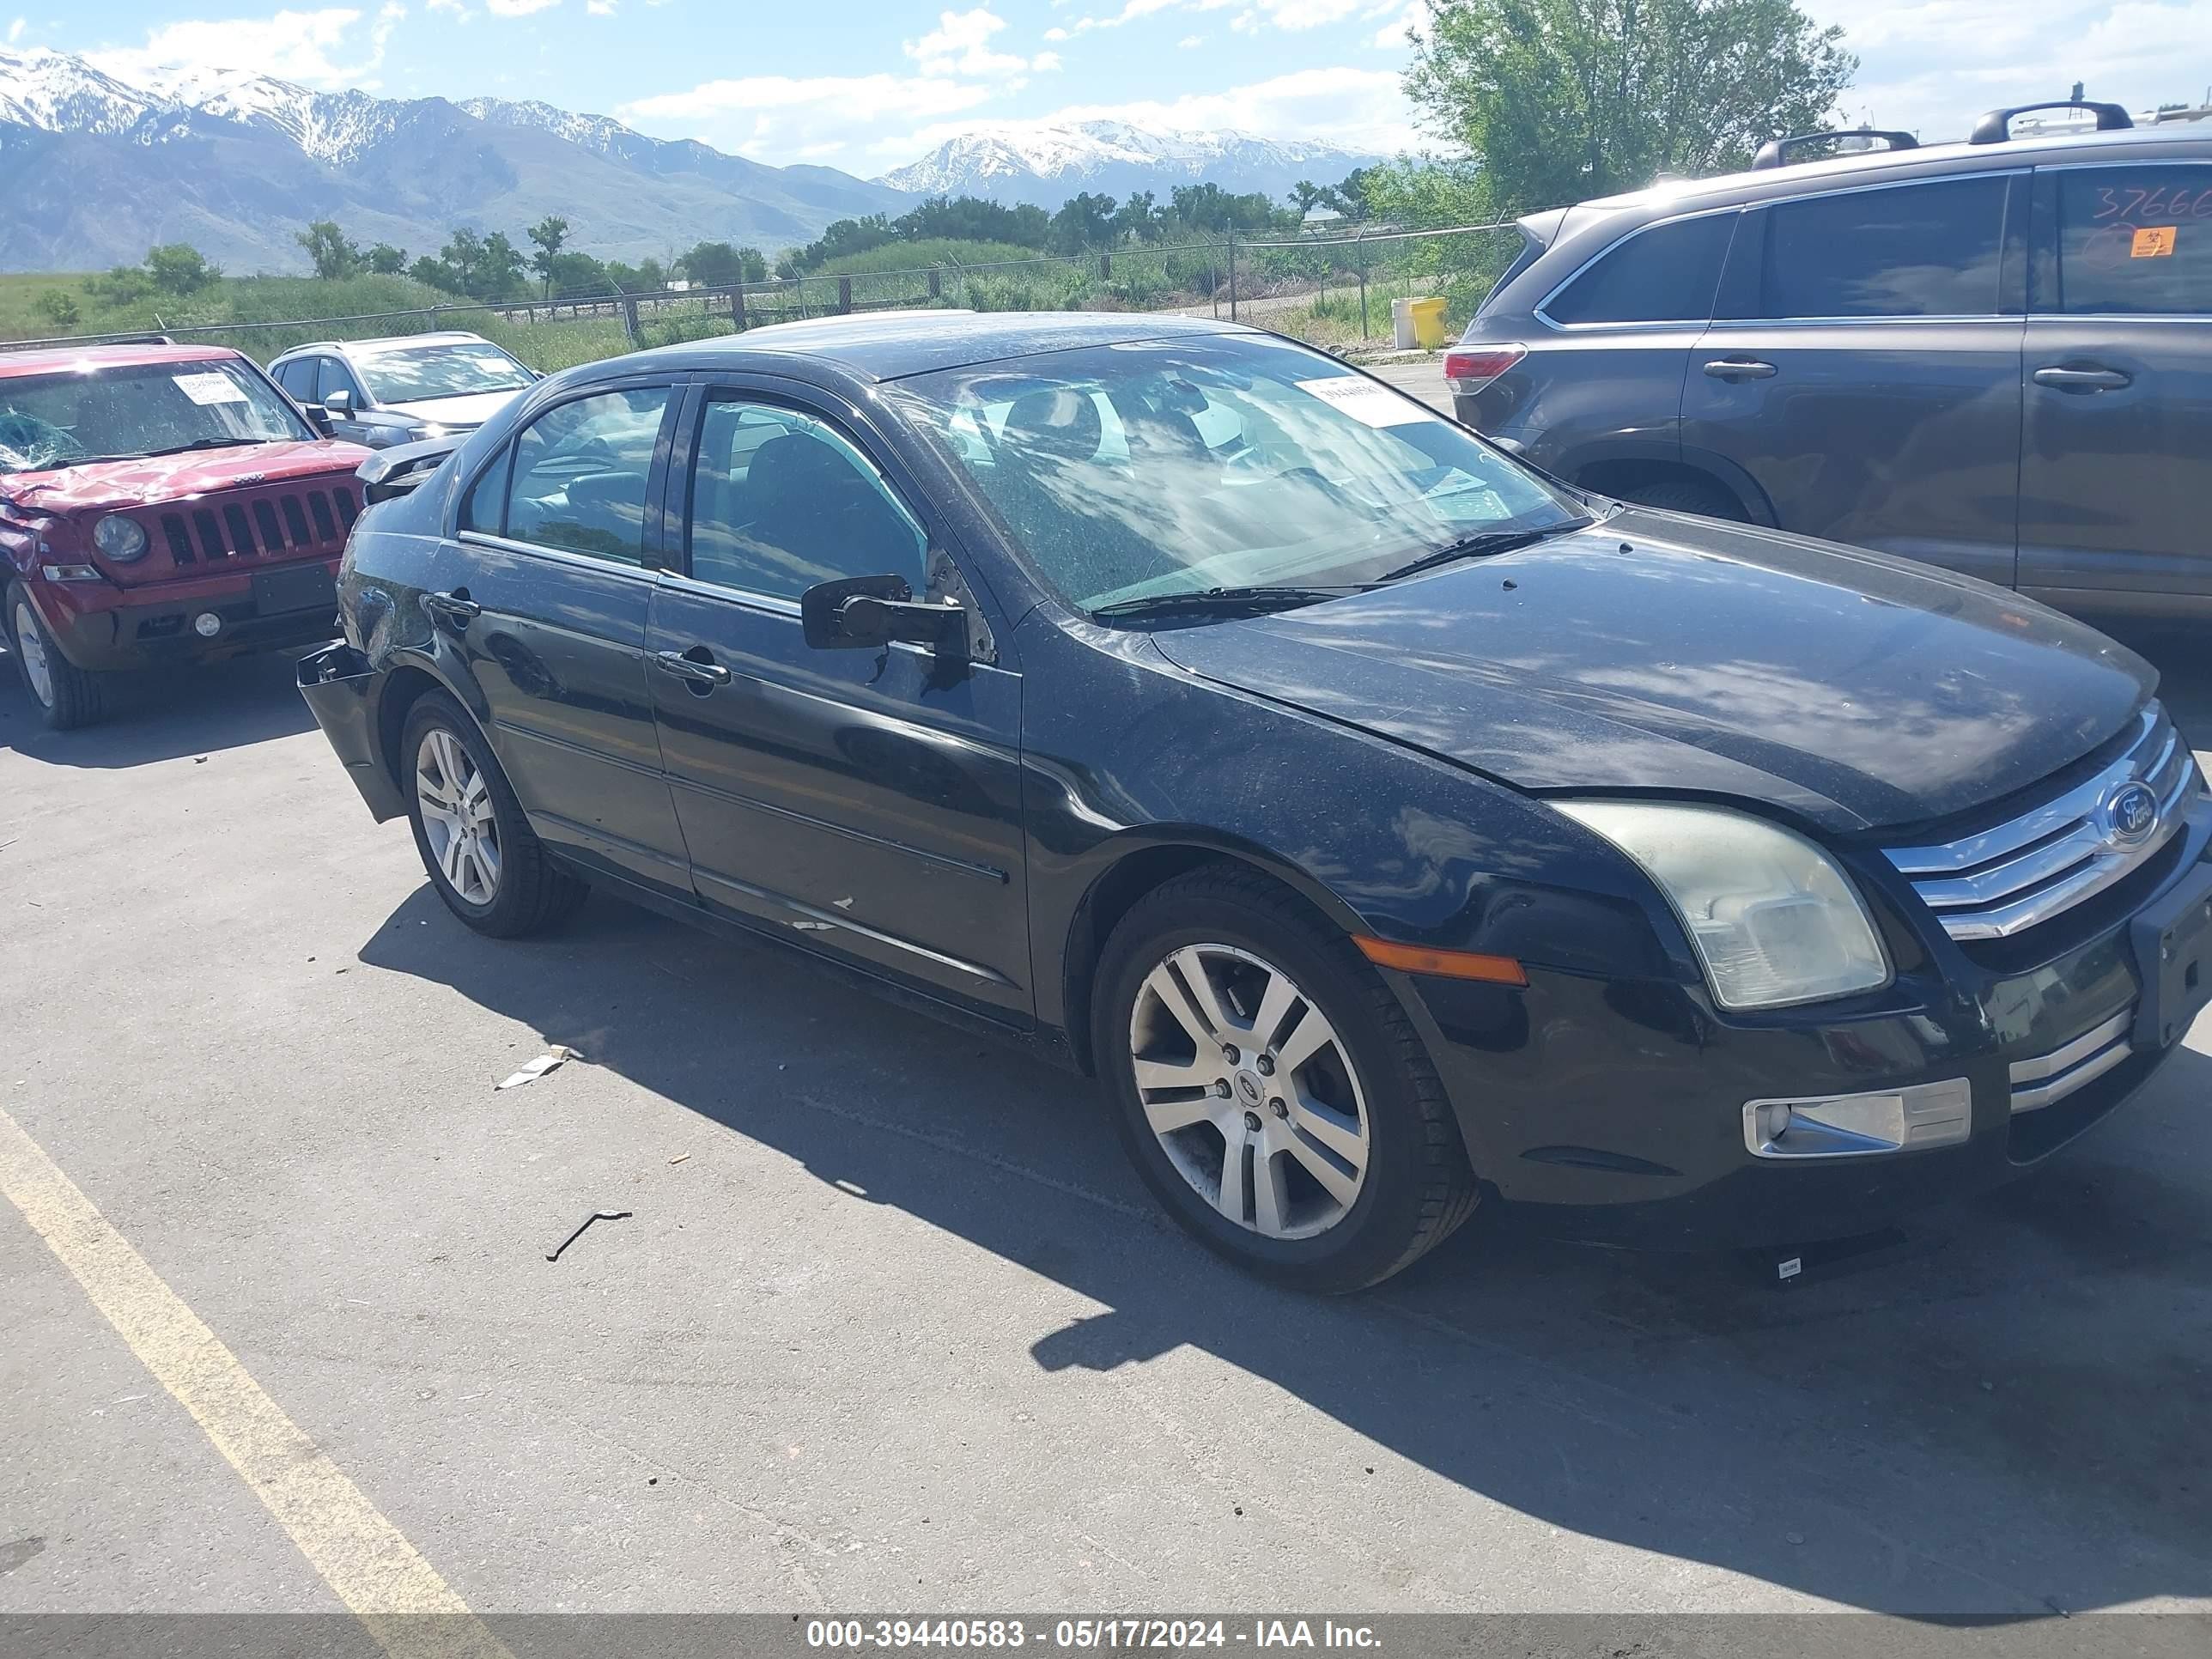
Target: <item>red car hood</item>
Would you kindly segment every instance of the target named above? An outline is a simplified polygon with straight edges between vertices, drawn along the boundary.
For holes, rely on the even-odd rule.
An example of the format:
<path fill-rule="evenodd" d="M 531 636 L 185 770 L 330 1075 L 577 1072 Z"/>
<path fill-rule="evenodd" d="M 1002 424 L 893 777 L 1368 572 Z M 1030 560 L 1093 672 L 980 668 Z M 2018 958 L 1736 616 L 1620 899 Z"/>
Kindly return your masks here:
<path fill-rule="evenodd" d="M 89 464 L 42 471 L 0 475 L 0 498 L 36 513 L 60 514 L 141 507 L 241 486 L 350 474 L 371 452 L 360 446 L 331 441 L 269 443 L 144 459 Z"/>

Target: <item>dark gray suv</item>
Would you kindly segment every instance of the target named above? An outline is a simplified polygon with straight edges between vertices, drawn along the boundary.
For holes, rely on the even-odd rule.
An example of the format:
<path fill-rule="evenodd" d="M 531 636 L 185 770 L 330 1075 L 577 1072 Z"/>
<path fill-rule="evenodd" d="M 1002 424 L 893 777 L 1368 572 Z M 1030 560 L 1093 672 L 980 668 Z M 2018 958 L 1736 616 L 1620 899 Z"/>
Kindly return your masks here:
<path fill-rule="evenodd" d="M 1617 497 L 1854 543 L 1951 568 L 2080 611 L 2212 615 L 2212 122 L 2135 128 L 2117 106 L 2080 105 L 2097 130 L 2009 138 L 2012 109 L 1984 115 L 1967 143 L 1920 147 L 1907 135 L 1814 135 L 1768 145 L 1752 171 L 1549 210 L 1521 221 L 1525 246 L 1446 361 L 1461 418 L 1559 476 Z M 1858 152 L 1793 163 L 1799 149 L 1838 138 Z"/>

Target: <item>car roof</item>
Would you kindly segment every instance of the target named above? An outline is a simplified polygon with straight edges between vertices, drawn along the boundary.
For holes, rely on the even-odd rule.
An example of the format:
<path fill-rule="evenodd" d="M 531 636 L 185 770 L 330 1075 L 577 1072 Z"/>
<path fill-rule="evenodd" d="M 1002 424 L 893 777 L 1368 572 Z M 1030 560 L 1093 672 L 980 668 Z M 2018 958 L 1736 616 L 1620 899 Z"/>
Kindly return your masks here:
<path fill-rule="evenodd" d="M 461 343 L 493 343 L 482 336 L 465 331 L 442 331 L 406 335 L 342 341 L 313 342 L 289 348 L 273 361 L 280 362 L 303 354 L 368 355 L 422 346 Z"/>
<path fill-rule="evenodd" d="M 1209 335 L 1253 334 L 1259 331 L 1214 319 L 1148 313 L 990 312 L 916 310 L 839 316 L 767 325 L 742 333 L 651 349 L 593 366 L 613 373 L 633 372 L 641 364 L 685 371 L 750 367 L 773 370 L 776 358 L 826 364 L 857 379 L 878 381 L 1070 349 Z"/>
<path fill-rule="evenodd" d="M 1966 171 L 2006 170 L 2058 160 L 2097 160 L 2110 153 L 2114 160 L 2139 159 L 2143 149 L 2195 148 L 2212 160 L 2212 129 L 2195 124 L 2175 123 L 2111 131 L 2082 130 L 2025 136 L 1995 143 L 1946 143 L 1899 149 L 1879 149 L 1692 180 L 1667 180 L 1630 192 L 1582 202 L 1576 210 L 1602 213 L 1637 208 L 1673 208 L 1708 198 L 1724 198 L 1745 195 L 1780 196 L 1842 183 L 1874 182 L 1890 173 L 1930 177 Z"/>
<path fill-rule="evenodd" d="M 28 350 L 0 349 L 0 379 L 84 369 L 237 360 L 241 355 L 231 348 L 211 345 L 173 344 L 159 345 L 141 343 L 44 348 Z"/>

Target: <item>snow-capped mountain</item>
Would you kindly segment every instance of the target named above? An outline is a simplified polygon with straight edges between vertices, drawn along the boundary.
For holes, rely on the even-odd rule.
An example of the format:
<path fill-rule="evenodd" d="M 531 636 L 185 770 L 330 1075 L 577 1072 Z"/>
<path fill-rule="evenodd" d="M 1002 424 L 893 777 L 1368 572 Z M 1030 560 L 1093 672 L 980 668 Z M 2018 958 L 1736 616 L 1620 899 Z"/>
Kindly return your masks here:
<path fill-rule="evenodd" d="M 894 189 L 817 166 L 781 169 L 720 153 L 696 142 L 651 139 L 609 118 L 507 100 L 387 99 L 358 90 L 320 91 L 242 70 L 133 69 L 126 77 L 57 51 L 0 49 L 0 270 L 84 270 L 137 261 L 150 245 L 182 240 L 232 270 L 289 271 L 305 268 L 295 234 L 315 218 L 335 218 L 356 240 L 386 240 L 417 252 L 434 251 L 459 227 L 521 238 L 526 227 L 552 213 L 570 222 L 570 247 L 605 258 L 665 258 L 700 240 L 726 240 L 773 250 L 807 241 L 835 220 L 903 209 L 909 198 Z"/>
<path fill-rule="evenodd" d="M 1233 191 L 1257 191 L 1279 196 L 1301 178 L 1327 184 L 1377 158 L 1319 142 L 1270 140 L 1234 131 L 1151 131 L 1119 121 L 1098 120 L 1067 125 L 986 128 L 951 138 L 920 161 L 883 175 L 879 182 L 917 195 L 971 194 L 1005 202 L 1054 206 L 1080 190 L 1116 194 L 1149 189 L 1164 197 L 1174 185 L 1210 182 Z"/>

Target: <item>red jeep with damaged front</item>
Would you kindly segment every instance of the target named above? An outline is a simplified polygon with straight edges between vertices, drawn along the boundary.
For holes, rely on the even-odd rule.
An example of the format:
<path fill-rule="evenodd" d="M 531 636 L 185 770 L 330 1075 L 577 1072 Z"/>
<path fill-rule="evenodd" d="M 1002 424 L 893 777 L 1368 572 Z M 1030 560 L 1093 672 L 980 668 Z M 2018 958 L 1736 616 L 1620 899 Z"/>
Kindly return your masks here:
<path fill-rule="evenodd" d="M 257 365 L 228 349 L 153 343 L 0 353 L 0 579 L 5 579 L 5 635 L 27 689 L 52 727 L 82 726 L 100 714 L 105 672 L 313 643 L 333 633 L 335 574 L 358 504 L 352 473 L 368 451 L 324 437 Z"/>

